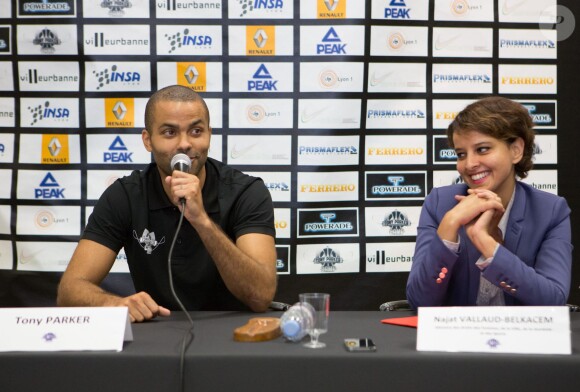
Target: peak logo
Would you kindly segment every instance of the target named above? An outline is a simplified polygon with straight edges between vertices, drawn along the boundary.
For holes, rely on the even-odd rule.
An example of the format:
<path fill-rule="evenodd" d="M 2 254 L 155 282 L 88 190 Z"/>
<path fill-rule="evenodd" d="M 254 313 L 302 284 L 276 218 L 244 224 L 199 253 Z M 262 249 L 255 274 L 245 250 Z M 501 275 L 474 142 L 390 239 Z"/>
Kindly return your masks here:
<path fill-rule="evenodd" d="M 346 18 L 346 4 L 347 0 L 317 0 L 317 19 L 342 19 Z"/>
<path fill-rule="evenodd" d="M 207 89 L 207 66 L 205 62 L 196 62 L 192 63 L 177 63 L 177 80 L 178 84 L 188 87 L 197 92 L 205 92 Z"/>
<path fill-rule="evenodd" d="M 133 153 L 128 151 L 127 147 L 119 135 L 113 141 L 109 147 L 109 151 L 104 152 L 103 158 L 103 162 L 108 163 L 133 163 L 132 157 Z"/>
<path fill-rule="evenodd" d="M 275 42 L 276 30 L 275 26 L 246 26 L 246 54 L 250 56 L 260 56 L 262 55 L 271 56 L 275 55 Z"/>
<path fill-rule="evenodd" d="M 391 0 L 388 7 L 384 9 L 384 19 L 410 19 L 410 11 L 411 9 L 407 7 L 404 0 Z"/>
<path fill-rule="evenodd" d="M 135 127 L 134 114 L 134 99 L 130 98 L 105 98 L 105 119 L 107 128 L 131 128 Z"/>
<path fill-rule="evenodd" d="M 342 42 L 339 36 L 333 27 L 331 27 L 322 39 L 322 43 L 316 45 L 316 54 L 333 55 L 346 55 L 346 44 L 340 43 Z"/>
<path fill-rule="evenodd" d="M 66 164 L 70 163 L 69 146 L 69 140 L 68 135 L 52 135 L 42 134 L 42 147 L 41 162 L 44 164 Z"/>
<path fill-rule="evenodd" d="M 65 188 L 60 188 L 59 184 L 54 177 L 49 171 L 39 185 L 39 188 L 34 188 L 35 199 L 65 199 L 64 192 Z"/>
<path fill-rule="evenodd" d="M 261 64 L 256 71 L 253 76 L 254 80 L 249 80 L 247 85 L 248 91 L 277 91 L 277 86 L 275 85 L 279 82 L 276 80 L 271 80 L 272 76 L 264 64 Z"/>

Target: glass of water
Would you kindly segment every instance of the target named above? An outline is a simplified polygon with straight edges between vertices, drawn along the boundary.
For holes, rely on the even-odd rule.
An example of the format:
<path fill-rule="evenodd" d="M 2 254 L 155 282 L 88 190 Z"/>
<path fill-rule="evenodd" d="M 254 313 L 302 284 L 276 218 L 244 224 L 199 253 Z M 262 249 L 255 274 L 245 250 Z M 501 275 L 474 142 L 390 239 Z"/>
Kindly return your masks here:
<path fill-rule="evenodd" d="M 307 303 L 313 307 L 315 311 L 313 323 L 311 327 L 307 331 L 310 336 L 311 340 L 310 342 L 304 344 L 305 347 L 314 348 L 321 348 L 326 347 L 326 343 L 319 342 L 319 335 L 326 333 L 328 329 L 329 309 L 329 302 L 330 294 L 324 293 L 303 293 L 298 295 L 300 303 Z"/>

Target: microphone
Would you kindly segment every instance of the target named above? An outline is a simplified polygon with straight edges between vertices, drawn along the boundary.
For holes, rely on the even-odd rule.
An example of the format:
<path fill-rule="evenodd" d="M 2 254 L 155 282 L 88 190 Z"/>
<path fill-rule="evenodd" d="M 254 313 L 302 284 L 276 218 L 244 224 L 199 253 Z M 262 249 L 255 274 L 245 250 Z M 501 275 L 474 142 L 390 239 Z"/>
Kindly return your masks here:
<path fill-rule="evenodd" d="M 171 160 L 170 166 L 171 170 L 172 171 L 176 170 L 184 172 L 189 172 L 191 165 L 191 160 L 187 155 L 182 153 L 177 153 Z"/>

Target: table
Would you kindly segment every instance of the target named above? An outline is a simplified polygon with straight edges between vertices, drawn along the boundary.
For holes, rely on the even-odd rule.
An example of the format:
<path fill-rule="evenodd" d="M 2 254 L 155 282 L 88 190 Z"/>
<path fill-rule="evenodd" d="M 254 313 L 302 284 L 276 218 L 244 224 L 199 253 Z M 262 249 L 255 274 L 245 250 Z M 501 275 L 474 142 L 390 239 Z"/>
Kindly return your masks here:
<path fill-rule="evenodd" d="M 195 337 L 186 354 L 185 385 L 187 391 L 378 391 L 431 391 L 435 390 L 490 391 L 578 391 L 577 379 L 580 374 L 580 313 L 571 313 L 573 355 L 530 355 L 420 352 L 415 351 L 416 329 L 379 323 L 382 318 L 409 316 L 411 312 L 387 312 L 331 311 L 328 333 L 320 337 L 328 347 L 316 350 L 304 348 L 301 344 L 286 342 L 281 338 L 266 342 L 246 343 L 233 341 L 233 330 L 257 315 L 243 312 L 192 312 Z M 0 353 L 0 391 L 107 391 L 180 391 L 179 357 L 182 338 L 189 325 L 183 313 L 175 312 L 170 317 L 133 325 L 134 342 L 126 342 L 122 352 L 104 352 Z M 374 340 L 378 348 L 376 353 L 348 353 L 341 343 L 348 337 L 368 337 Z M 282 312 L 271 312 L 259 316 L 280 316 Z"/>

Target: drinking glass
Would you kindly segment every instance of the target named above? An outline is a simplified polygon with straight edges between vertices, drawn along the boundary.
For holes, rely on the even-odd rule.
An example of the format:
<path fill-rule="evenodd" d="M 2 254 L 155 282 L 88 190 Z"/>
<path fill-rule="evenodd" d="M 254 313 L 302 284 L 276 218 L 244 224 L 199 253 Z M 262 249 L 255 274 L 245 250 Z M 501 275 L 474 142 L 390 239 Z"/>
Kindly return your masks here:
<path fill-rule="evenodd" d="M 311 338 L 310 342 L 304 344 L 305 347 L 314 348 L 321 348 L 326 347 L 326 344 L 318 341 L 320 335 L 326 333 L 328 328 L 329 308 L 329 301 L 330 295 L 325 293 L 303 293 L 298 295 L 300 303 L 307 303 L 313 307 L 315 311 L 313 324 L 307 331 Z"/>

